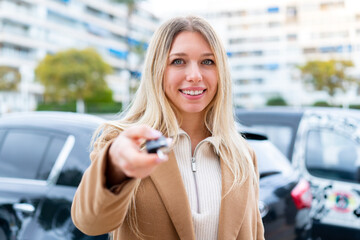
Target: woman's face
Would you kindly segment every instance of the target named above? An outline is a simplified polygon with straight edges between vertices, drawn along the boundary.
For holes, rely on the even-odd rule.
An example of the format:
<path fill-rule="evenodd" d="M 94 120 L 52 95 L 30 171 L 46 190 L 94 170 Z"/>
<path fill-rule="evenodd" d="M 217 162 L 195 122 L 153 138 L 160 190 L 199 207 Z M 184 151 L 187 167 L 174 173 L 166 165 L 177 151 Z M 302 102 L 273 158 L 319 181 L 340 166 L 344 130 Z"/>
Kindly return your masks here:
<path fill-rule="evenodd" d="M 196 32 L 185 31 L 178 34 L 173 41 L 170 51 L 164 77 L 164 87 L 166 96 L 176 107 L 183 116 L 187 114 L 200 113 L 205 109 L 214 97 L 217 91 L 218 75 L 215 61 L 215 57 L 209 45 L 205 39 L 200 33 Z"/>

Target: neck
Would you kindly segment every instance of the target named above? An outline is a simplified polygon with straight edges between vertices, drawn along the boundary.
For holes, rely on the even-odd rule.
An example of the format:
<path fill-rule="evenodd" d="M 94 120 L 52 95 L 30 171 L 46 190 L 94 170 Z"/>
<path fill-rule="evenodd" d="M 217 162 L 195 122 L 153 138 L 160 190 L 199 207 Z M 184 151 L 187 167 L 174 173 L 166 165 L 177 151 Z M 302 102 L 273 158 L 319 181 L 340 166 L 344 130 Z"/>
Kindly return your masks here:
<path fill-rule="evenodd" d="M 209 131 L 206 127 L 204 121 L 204 115 L 202 114 L 191 114 L 191 116 L 185 115 L 182 116 L 182 122 L 181 127 L 189 136 L 191 140 L 192 146 L 192 150 L 194 150 L 197 144 L 205 138 L 210 136 L 210 132 Z"/>

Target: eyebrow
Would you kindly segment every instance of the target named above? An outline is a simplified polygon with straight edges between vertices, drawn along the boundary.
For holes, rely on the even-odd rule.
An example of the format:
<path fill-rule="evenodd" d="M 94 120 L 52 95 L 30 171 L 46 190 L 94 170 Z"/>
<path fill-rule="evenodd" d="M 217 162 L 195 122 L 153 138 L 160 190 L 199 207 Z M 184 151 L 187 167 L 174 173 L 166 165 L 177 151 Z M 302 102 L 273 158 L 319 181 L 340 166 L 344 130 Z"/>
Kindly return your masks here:
<path fill-rule="evenodd" d="M 176 56 L 181 56 L 179 57 L 183 56 L 187 56 L 187 54 L 185 53 L 180 53 L 182 52 L 178 53 L 173 53 L 169 55 L 169 57 Z M 212 53 L 205 53 L 200 55 L 203 57 L 210 56 L 214 57 L 214 54 Z"/>

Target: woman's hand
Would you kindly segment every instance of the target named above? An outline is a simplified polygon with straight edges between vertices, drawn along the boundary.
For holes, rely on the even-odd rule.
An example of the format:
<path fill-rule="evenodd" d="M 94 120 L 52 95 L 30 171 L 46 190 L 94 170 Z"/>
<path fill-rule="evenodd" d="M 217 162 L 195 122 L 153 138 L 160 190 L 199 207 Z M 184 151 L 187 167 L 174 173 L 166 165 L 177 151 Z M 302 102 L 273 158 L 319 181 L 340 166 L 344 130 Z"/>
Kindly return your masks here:
<path fill-rule="evenodd" d="M 165 154 L 165 158 L 160 159 L 158 155 L 154 153 L 150 154 L 140 150 L 140 145 L 146 140 L 152 140 L 160 137 L 161 133 L 147 126 L 143 125 L 129 128 L 120 133 L 118 137 L 114 141 L 111 146 L 108 154 L 107 185 L 112 186 L 118 184 L 127 177 L 140 178 L 144 178 L 150 175 L 157 165 L 168 160 L 167 156 Z"/>

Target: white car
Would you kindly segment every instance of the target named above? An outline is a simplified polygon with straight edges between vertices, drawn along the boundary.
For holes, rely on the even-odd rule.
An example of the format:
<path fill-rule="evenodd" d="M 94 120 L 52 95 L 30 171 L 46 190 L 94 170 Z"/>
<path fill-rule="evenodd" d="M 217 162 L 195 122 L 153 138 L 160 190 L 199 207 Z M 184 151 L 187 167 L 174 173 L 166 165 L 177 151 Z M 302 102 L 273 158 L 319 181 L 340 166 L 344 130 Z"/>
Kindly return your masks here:
<path fill-rule="evenodd" d="M 243 124 L 257 128 L 262 131 L 288 156 L 294 167 L 311 185 L 313 199 L 310 212 L 312 222 L 311 235 L 314 240 L 360 240 L 360 110 L 355 110 L 328 108 L 313 108 L 295 109 L 283 107 L 254 110 L 237 110 L 237 118 Z"/>

